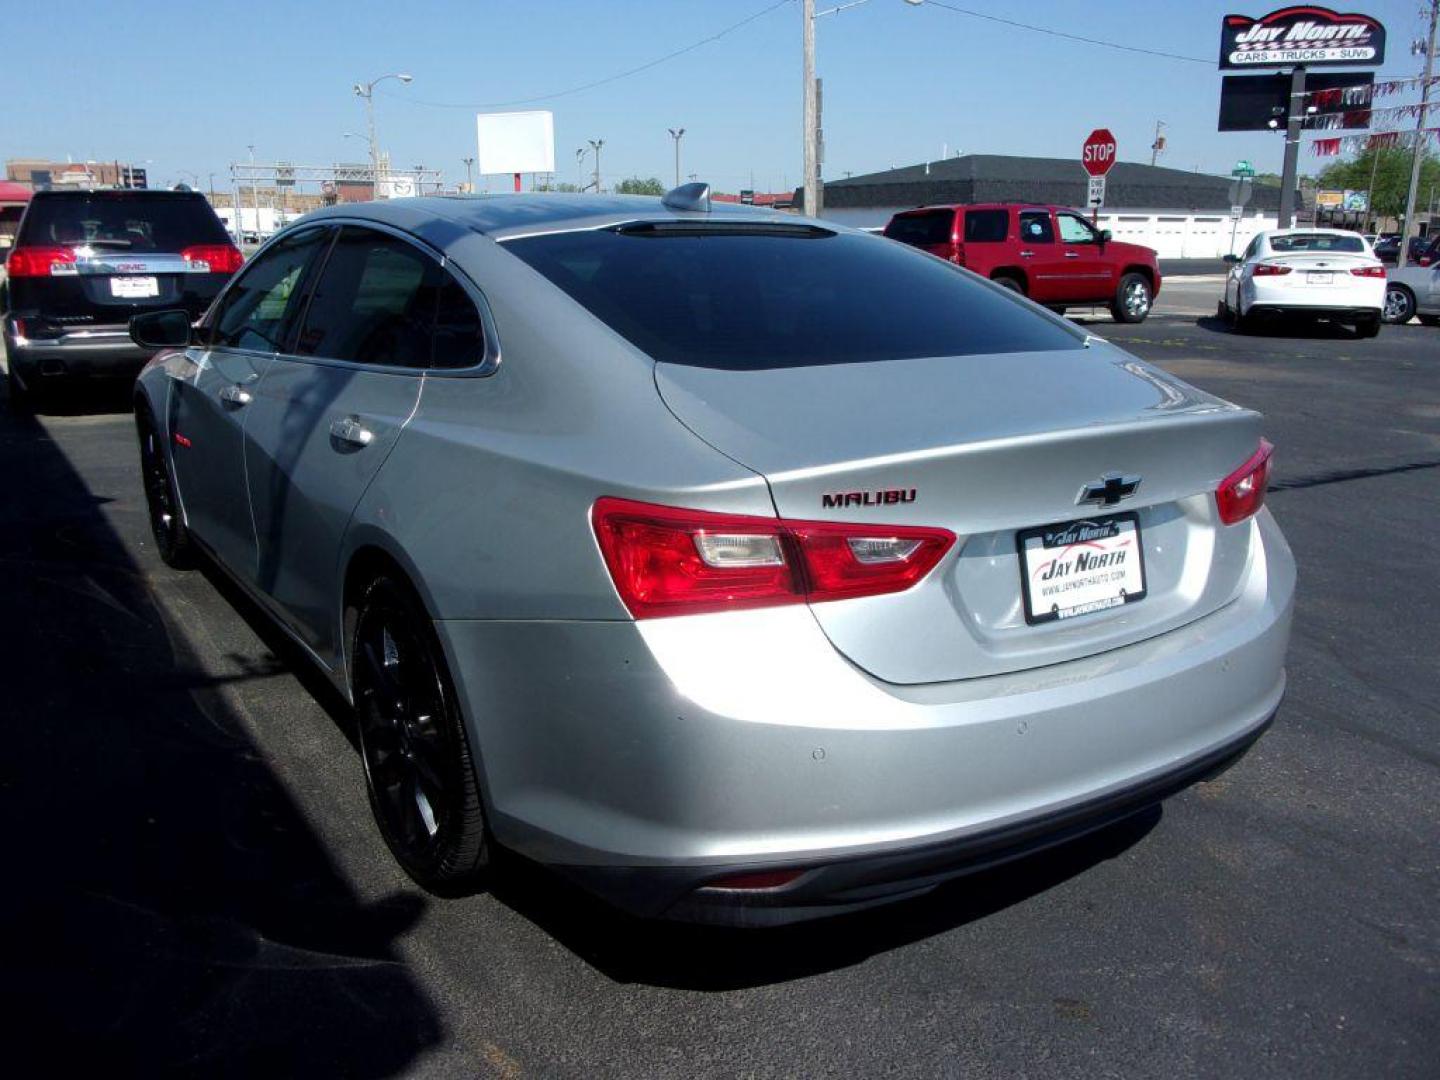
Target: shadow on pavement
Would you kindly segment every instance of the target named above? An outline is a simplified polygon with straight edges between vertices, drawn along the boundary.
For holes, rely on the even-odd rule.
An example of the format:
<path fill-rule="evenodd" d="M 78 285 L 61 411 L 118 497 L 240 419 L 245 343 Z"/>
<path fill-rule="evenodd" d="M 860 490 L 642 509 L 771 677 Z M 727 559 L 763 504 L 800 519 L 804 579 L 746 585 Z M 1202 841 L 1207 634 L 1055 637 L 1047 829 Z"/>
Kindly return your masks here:
<path fill-rule="evenodd" d="M 541 927 L 612 980 L 700 991 L 726 991 L 771 984 L 850 967 L 874 956 L 956 928 L 1016 905 L 1128 850 L 1154 828 L 1163 815 L 1158 805 L 1090 835 L 1009 864 L 959 878 L 921 897 L 851 914 L 777 928 L 737 929 L 634 919 L 618 912 L 538 866 L 511 856 L 500 863 L 490 891 L 494 897 Z"/>
<path fill-rule="evenodd" d="M 4 664 L 0 696 L 0 819 L 6 823 L 8 872 L 0 903 L 5 948 L 0 997 L 9 1037 L 0 1059 L 13 1075 L 293 1075 L 377 1077 L 396 1074 L 443 1037 L 435 1010 L 392 948 L 430 902 L 416 890 L 368 904 L 359 901 L 188 645 L 167 621 L 151 595 L 147 576 L 169 573 L 157 564 L 137 567 L 61 449 L 35 420 L 0 407 L 0 654 Z"/>
<path fill-rule="evenodd" d="M 1243 331 L 1234 328 L 1218 315 L 1209 315 L 1196 318 L 1195 325 L 1202 330 L 1244 338 L 1293 339 L 1298 340 L 1360 340 L 1353 327 L 1327 320 L 1279 317 L 1262 319 Z"/>

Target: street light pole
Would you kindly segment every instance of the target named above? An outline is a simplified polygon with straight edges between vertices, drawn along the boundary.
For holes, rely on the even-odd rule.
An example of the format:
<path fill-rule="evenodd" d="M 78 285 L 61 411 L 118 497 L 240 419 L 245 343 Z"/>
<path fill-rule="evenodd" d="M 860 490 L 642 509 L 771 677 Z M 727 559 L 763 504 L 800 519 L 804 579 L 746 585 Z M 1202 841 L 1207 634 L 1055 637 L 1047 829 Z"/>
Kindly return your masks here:
<path fill-rule="evenodd" d="M 600 194 L 601 175 L 600 168 L 601 149 L 604 144 L 604 139 L 598 140 L 587 140 L 594 154 L 594 178 L 593 182 L 596 195 Z"/>
<path fill-rule="evenodd" d="M 1408 263 L 1408 252 L 1409 238 L 1416 225 L 1413 219 L 1425 139 L 1425 124 L 1428 111 L 1437 35 L 1437 24 L 1440 20 L 1440 0 L 1431 0 L 1428 42 L 1425 48 L 1425 63 L 1422 84 L 1422 92 L 1412 153 L 1412 165 L 1407 192 L 1405 214 L 1397 265 L 1404 268 Z"/>
<path fill-rule="evenodd" d="M 258 242 L 260 235 L 259 202 L 254 157 L 255 145 L 248 145 L 250 170 L 250 175 L 255 228 L 254 233 Z"/>
<path fill-rule="evenodd" d="M 676 129 L 674 128 L 667 129 L 674 142 L 675 156 L 675 187 L 679 187 L 681 175 L 680 156 L 680 141 L 685 133 L 684 127 Z"/>
<path fill-rule="evenodd" d="M 467 193 L 473 193 L 473 175 L 472 170 L 474 162 L 474 157 L 466 157 L 461 160 L 466 165 L 467 175 Z"/>
<path fill-rule="evenodd" d="M 400 73 L 389 73 L 365 83 L 356 83 L 353 88 L 354 93 L 365 100 L 366 106 L 372 169 L 372 199 L 380 199 L 379 168 L 379 161 L 373 105 L 373 92 L 375 86 L 387 79 L 393 78 L 406 85 L 412 81 L 412 75 Z"/>

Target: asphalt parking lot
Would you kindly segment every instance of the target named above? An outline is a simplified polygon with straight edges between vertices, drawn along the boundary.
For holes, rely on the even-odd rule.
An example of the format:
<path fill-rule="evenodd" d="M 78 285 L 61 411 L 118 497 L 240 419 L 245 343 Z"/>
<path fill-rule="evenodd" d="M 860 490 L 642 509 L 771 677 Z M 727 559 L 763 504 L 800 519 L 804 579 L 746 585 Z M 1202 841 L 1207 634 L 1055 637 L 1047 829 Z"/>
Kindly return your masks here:
<path fill-rule="evenodd" d="M 1388 326 L 1371 342 L 1326 327 L 1237 337 L 1206 316 L 1203 282 L 1163 293 L 1156 317 L 1137 327 L 1081 316 L 1093 330 L 1203 387 L 1266 412 L 1279 463 L 1270 504 L 1294 548 L 1302 572 L 1287 700 L 1271 733 L 1232 771 L 1123 826 L 1018 865 L 960 881 L 905 905 L 799 927 L 748 932 L 630 923 L 526 865 L 502 865 L 492 891 L 456 899 L 425 895 L 400 873 L 373 828 L 345 709 L 216 572 L 173 573 L 153 555 L 125 394 L 92 394 L 39 418 L 0 410 L 0 702 L 0 812 L 10 828 L 7 886 L 0 894 L 7 953 L 0 981 L 11 1073 L 358 1076 L 841 1075 L 1027 1077 L 1128 1076 L 1320 1077 L 1433 1076 L 1440 1053 L 1440 478 L 1440 330 Z"/>

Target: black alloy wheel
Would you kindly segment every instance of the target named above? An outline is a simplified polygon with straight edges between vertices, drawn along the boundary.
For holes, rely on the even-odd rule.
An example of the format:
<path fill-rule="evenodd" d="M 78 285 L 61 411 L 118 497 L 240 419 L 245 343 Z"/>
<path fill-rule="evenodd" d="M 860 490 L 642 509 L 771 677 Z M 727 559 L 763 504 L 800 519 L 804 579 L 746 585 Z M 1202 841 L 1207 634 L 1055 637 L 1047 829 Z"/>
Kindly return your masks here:
<path fill-rule="evenodd" d="M 193 550 L 188 531 L 183 521 L 163 439 L 148 407 L 142 404 L 137 409 L 137 429 L 140 447 L 142 479 L 151 529 L 160 559 L 172 568 L 185 569 L 193 565 Z"/>
<path fill-rule="evenodd" d="M 489 861 L 486 828 L 476 771 L 441 649 L 425 610 L 410 589 L 388 576 L 374 579 L 359 600 L 352 645 L 352 684 L 361 752 L 371 807 L 384 840 L 404 869 L 421 885 L 434 891 L 454 891 L 470 883 Z"/>

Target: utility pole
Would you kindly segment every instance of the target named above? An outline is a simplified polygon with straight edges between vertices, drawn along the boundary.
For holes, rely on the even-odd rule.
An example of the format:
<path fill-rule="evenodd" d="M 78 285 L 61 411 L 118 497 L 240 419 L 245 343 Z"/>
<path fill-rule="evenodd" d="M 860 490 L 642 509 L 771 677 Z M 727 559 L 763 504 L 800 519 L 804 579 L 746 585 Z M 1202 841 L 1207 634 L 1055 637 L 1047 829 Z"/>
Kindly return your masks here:
<path fill-rule="evenodd" d="M 1437 23 L 1440 19 L 1440 0 L 1431 0 L 1428 42 L 1425 48 L 1425 60 L 1421 99 L 1412 154 L 1412 166 L 1407 192 L 1404 222 L 1398 258 L 1398 267 L 1405 267 L 1408 263 L 1408 251 L 1409 239 L 1416 226 L 1413 219 L 1425 139 L 1425 126 L 1431 88 L 1430 84 L 1434 69 L 1434 58 L 1437 34 Z"/>
<path fill-rule="evenodd" d="M 598 140 L 587 140 L 594 155 L 594 176 L 593 183 L 596 195 L 601 194 L 601 176 L 600 167 L 601 149 L 604 144 L 604 139 Z"/>
<path fill-rule="evenodd" d="M 675 187 L 679 188 L 681 176 L 680 155 L 680 141 L 685 133 L 684 127 L 676 129 L 674 128 L 667 129 L 674 142 L 675 158 Z"/>
<path fill-rule="evenodd" d="M 1306 78 L 1306 71 L 1303 65 L 1298 65 L 1292 70 L 1282 172 L 1282 187 L 1277 226 L 1282 229 L 1289 228 L 1293 225 L 1296 207 L 1295 203 L 1302 124 L 1305 114 L 1304 101 Z"/>
<path fill-rule="evenodd" d="M 466 168 L 467 182 L 466 180 L 467 189 L 467 193 L 473 193 L 473 171 L 474 157 L 466 157 L 461 159 Z"/>
<path fill-rule="evenodd" d="M 1165 140 L 1163 134 L 1163 130 L 1166 126 L 1164 122 L 1157 120 L 1155 134 L 1155 138 L 1151 148 L 1152 149 L 1151 166 L 1154 167 L 1157 162 L 1158 154 L 1165 149 Z"/>
<path fill-rule="evenodd" d="M 585 186 L 583 178 L 584 172 L 584 160 L 587 153 L 587 149 L 583 147 L 575 151 L 577 163 L 577 180 L 579 190 L 583 191 Z"/>
<path fill-rule="evenodd" d="M 1383 150 L 1377 146 L 1372 148 L 1372 172 L 1367 193 L 1366 214 L 1362 233 L 1370 233 L 1370 225 L 1374 207 L 1375 189 L 1378 170 L 1378 164 Z"/>
<path fill-rule="evenodd" d="M 803 44 L 803 165 L 804 169 L 803 192 L 805 215 L 818 218 L 822 210 L 822 195 L 819 182 L 819 115 L 818 92 L 815 75 L 815 0 L 802 0 Z"/>

